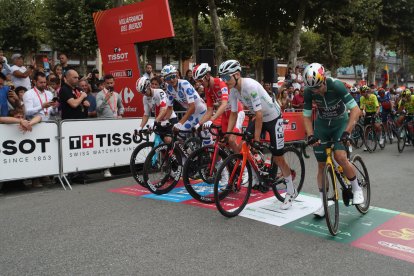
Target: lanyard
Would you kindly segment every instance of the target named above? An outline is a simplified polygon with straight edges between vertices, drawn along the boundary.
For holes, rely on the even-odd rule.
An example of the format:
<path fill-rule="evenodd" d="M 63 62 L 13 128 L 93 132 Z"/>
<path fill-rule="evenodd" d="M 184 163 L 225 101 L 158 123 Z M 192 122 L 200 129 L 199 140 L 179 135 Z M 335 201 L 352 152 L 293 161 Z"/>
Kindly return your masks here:
<path fill-rule="evenodd" d="M 34 91 L 35 91 L 38 98 L 40 102 L 41 107 L 43 106 L 43 102 L 40 96 L 39 92 L 36 87 L 34 87 Z M 44 92 L 45 102 L 49 102 L 48 101 L 47 97 L 46 92 Z M 45 114 L 46 116 L 48 113 L 48 109 L 46 108 L 43 109 Z"/>
<path fill-rule="evenodd" d="M 109 97 L 108 103 L 111 110 L 111 111 L 115 114 L 117 110 L 116 111 L 117 105 L 117 101 L 116 97 L 112 97 L 113 96 L 112 94 L 110 99 Z M 105 88 L 104 91 L 105 95 L 107 95 L 109 93 Z M 111 105 L 111 101 L 110 103 L 111 98 L 113 98 L 113 106 Z"/>

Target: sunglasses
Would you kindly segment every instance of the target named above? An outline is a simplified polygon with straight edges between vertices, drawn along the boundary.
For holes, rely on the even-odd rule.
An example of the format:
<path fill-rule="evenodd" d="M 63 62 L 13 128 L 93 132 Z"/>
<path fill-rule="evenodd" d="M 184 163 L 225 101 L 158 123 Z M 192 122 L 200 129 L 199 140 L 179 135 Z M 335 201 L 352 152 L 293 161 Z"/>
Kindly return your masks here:
<path fill-rule="evenodd" d="M 164 78 L 166 82 L 167 81 L 170 81 L 177 78 L 178 77 L 174 74 L 170 75 L 169 75 Z"/>
<path fill-rule="evenodd" d="M 322 86 L 323 85 L 321 85 L 317 85 L 319 86 L 311 87 L 312 92 L 313 91 L 319 90 Z"/>
<path fill-rule="evenodd" d="M 220 77 L 224 82 L 228 82 L 231 78 L 233 75 L 231 74 L 227 74 L 229 75 L 223 75 Z"/>

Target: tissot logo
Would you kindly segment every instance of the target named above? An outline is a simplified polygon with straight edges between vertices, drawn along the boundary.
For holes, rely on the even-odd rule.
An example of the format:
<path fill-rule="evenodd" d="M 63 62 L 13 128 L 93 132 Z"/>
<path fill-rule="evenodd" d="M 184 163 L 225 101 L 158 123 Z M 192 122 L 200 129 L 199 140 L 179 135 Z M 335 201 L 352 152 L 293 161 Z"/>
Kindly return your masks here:
<path fill-rule="evenodd" d="M 84 148 L 82 149 L 89 148 L 93 148 L 94 143 L 94 139 L 93 135 L 85 135 L 81 136 L 73 136 L 69 138 L 69 146 L 71 150 L 74 149 L 79 149 Z"/>
<path fill-rule="evenodd" d="M 5 155 L 14 155 L 19 153 L 26 154 L 30 154 L 34 152 L 39 148 L 40 148 L 41 153 L 45 153 L 46 151 L 46 145 L 51 142 L 49 138 L 44 138 L 46 139 L 35 139 L 37 140 L 26 139 L 19 142 L 18 142 L 11 140 L 7 140 L 0 143 L 0 153 L 4 154 Z"/>
<path fill-rule="evenodd" d="M 129 145 L 133 143 L 137 144 L 138 142 L 137 137 L 128 132 L 123 133 L 103 134 L 90 135 L 69 136 L 69 149 L 72 150 L 87 149 L 107 147 L 125 145 Z"/>

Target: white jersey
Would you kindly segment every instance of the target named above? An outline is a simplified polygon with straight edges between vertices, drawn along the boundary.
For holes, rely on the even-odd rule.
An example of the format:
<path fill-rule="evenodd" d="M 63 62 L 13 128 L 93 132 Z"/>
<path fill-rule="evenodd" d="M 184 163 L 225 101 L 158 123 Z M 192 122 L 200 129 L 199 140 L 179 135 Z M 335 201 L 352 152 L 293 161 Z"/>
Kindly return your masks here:
<path fill-rule="evenodd" d="M 151 115 L 152 110 L 155 114 L 155 118 L 159 115 L 160 109 L 164 107 L 166 108 L 167 106 L 167 96 L 165 92 L 161 89 L 153 89 L 153 95 L 152 97 L 144 96 L 143 100 L 144 110 L 144 115 L 148 116 L 152 116 Z M 173 111 L 169 119 L 175 118 L 177 117 L 174 111 Z"/>
<path fill-rule="evenodd" d="M 229 100 L 231 107 L 231 112 L 238 112 L 238 100 L 252 112 L 262 111 L 263 115 L 263 122 L 268 122 L 273 120 L 277 118 L 281 115 L 281 110 L 278 104 L 272 101 L 272 98 L 268 94 L 261 84 L 254 80 L 250 78 L 243 78 L 241 86 L 241 92 L 236 89 L 237 88 L 232 88 L 230 92 Z"/>
<path fill-rule="evenodd" d="M 173 86 L 168 84 L 166 86 L 166 90 L 168 97 L 168 106 L 173 106 L 174 100 L 181 104 L 185 109 L 188 109 L 190 103 L 195 103 L 195 114 L 204 113 L 206 109 L 206 105 L 204 101 L 195 90 L 191 84 L 186 80 L 179 79 L 177 85 L 177 90 L 175 90 Z"/>

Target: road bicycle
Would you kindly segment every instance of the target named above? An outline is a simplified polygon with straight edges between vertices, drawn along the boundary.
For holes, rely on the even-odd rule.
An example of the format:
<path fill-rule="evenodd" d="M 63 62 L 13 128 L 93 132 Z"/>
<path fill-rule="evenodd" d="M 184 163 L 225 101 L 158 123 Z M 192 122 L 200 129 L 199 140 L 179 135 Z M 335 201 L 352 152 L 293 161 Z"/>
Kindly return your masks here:
<path fill-rule="evenodd" d="M 358 121 L 351 133 L 351 141 L 350 141 L 353 147 L 357 149 L 361 147 L 364 143 L 364 135 L 363 124 L 362 124 L 359 122 Z"/>
<path fill-rule="evenodd" d="M 406 145 L 406 143 L 414 145 L 414 135 L 413 131 L 414 125 L 413 119 L 414 121 L 414 115 L 405 115 L 403 123 L 398 129 L 397 132 L 397 145 L 399 153 L 402 153 Z"/>
<path fill-rule="evenodd" d="M 376 119 L 379 117 L 376 115 L 374 116 L 367 116 L 366 118 L 370 120 L 370 124 L 369 124 L 365 127 L 364 134 L 364 142 L 366 147 L 368 151 L 372 153 L 376 150 L 377 144 L 382 149 L 386 148 L 385 147 L 385 137 L 386 135 L 384 126 L 381 121 L 380 126 L 380 130 L 378 134 L 375 127 Z"/>
<path fill-rule="evenodd" d="M 243 133 L 227 132 L 223 134 L 231 134 L 242 137 L 241 153 L 229 155 L 218 169 L 214 182 L 214 201 L 220 213 L 227 217 L 233 217 L 238 215 L 244 208 L 248 202 L 251 193 L 253 173 L 257 176 L 258 183 L 255 187 L 256 190 L 265 193 L 271 188 L 277 199 L 283 202 L 286 189 L 286 185 L 285 180 L 282 175 L 277 166 L 273 161 L 270 144 L 265 142 L 262 143 L 259 149 L 253 149 L 252 133 Z M 305 173 L 304 159 L 301 153 L 295 147 L 289 146 L 284 147 L 284 157 L 290 168 L 294 186 L 299 194 L 303 184 Z M 223 184 L 222 180 L 223 170 L 227 170 L 229 173 L 227 183 Z M 243 183 L 243 172 L 247 169 L 248 175 L 248 179 L 247 183 Z"/>
<path fill-rule="evenodd" d="M 179 130 L 177 131 L 173 131 L 171 143 L 163 143 L 153 148 L 146 158 L 144 165 L 143 174 L 144 182 L 149 191 L 155 194 L 159 195 L 167 193 L 175 187 L 180 179 L 183 169 L 183 164 L 185 160 L 192 152 L 201 147 L 202 141 L 196 136 L 192 130 Z M 187 135 L 191 135 L 188 139 Z M 152 161 L 156 158 L 155 162 Z"/>
<path fill-rule="evenodd" d="M 329 145 L 325 149 L 327 157 L 326 164 L 323 173 L 322 183 L 323 203 L 326 222 L 330 233 L 334 236 L 338 233 L 339 221 L 339 189 L 342 189 L 342 199 L 345 206 L 350 206 L 350 203 L 353 197 L 352 188 L 350 182 L 345 175 L 341 166 L 334 160 L 333 151 L 334 141 L 329 141 L 320 144 L 325 144 Z M 361 156 L 357 155 L 354 155 L 351 160 L 351 164 L 354 166 L 358 183 L 363 191 L 364 197 L 364 204 L 354 205 L 358 211 L 363 214 L 367 214 L 370 204 L 370 199 L 371 195 L 369 175 Z M 349 151 L 347 150 L 348 160 L 349 158 Z"/>
<path fill-rule="evenodd" d="M 140 131 L 134 130 L 134 138 L 138 140 L 135 142 L 139 144 L 134 150 L 131 155 L 130 160 L 130 169 L 133 177 L 138 184 L 144 187 L 147 187 L 144 181 L 143 174 L 143 169 L 145 160 L 151 150 L 156 146 L 162 142 L 160 136 L 156 133 L 154 141 L 150 141 L 150 136 L 154 131 L 148 128 Z M 155 157 L 154 160 L 155 162 Z"/>
<path fill-rule="evenodd" d="M 396 139 L 398 139 L 398 129 L 395 122 L 394 116 L 391 113 L 387 115 L 387 119 L 386 124 L 387 126 L 386 131 L 389 143 L 392 144 L 395 136 Z"/>
<path fill-rule="evenodd" d="M 214 192 L 213 188 L 214 184 L 214 180 L 217 169 L 226 158 L 232 153 L 228 146 L 223 147 L 219 145 L 224 135 L 223 135 L 221 126 L 212 125 L 209 130 L 211 135 L 215 136 L 214 143 L 213 145 L 204 146 L 194 151 L 189 155 L 187 160 L 184 165 L 183 172 L 183 181 L 186 188 L 190 195 L 195 199 L 203 203 L 214 203 Z M 198 181 L 192 181 L 192 179 L 202 180 L 202 182 Z"/>

